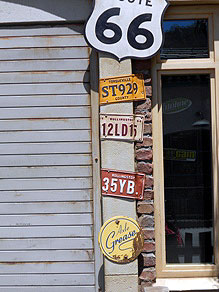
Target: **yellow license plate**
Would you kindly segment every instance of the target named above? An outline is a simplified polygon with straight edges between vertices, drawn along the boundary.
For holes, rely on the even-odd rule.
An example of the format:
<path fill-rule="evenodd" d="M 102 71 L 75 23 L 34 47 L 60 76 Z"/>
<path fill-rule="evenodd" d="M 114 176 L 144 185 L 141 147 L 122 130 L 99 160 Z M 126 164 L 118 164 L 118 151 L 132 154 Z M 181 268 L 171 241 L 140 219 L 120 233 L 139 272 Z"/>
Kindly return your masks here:
<path fill-rule="evenodd" d="M 100 104 L 105 104 L 112 103 L 129 101 L 144 100 L 146 99 L 146 93 L 144 85 L 144 81 L 143 74 L 133 74 L 129 75 L 126 75 L 117 77 L 113 77 L 100 79 L 100 84 L 99 88 L 100 94 Z"/>

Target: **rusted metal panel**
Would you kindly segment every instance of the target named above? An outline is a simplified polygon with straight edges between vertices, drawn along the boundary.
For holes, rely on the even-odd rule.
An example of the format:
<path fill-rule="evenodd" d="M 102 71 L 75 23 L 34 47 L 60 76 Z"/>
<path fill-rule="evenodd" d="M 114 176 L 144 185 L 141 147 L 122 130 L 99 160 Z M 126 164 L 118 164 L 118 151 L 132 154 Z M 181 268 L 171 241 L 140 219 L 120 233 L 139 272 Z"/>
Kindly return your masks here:
<path fill-rule="evenodd" d="M 69 177 L 79 178 L 83 177 L 83 178 L 92 176 L 92 167 L 90 166 L 67 166 L 47 167 L 43 166 L 45 167 L 37 167 L 33 168 L 23 167 L 13 167 L 13 169 L 5 167 L 4 168 L 0 167 L 0 175 L 1 179 L 14 177 L 15 178 L 50 178 L 55 177 L 53 178 L 62 177 L 66 178 Z"/>
<path fill-rule="evenodd" d="M 57 79 L 60 83 L 63 82 L 89 82 L 89 73 L 85 74 L 84 71 L 55 71 L 57 72 L 49 71 L 40 71 L 38 72 L 34 72 L 34 74 L 31 72 L 20 72 L 0 73 L 0 84 L 7 84 L 16 83 L 14 84 L 23 83 L 42 83 L 57 82 Z M 1 55 L 0 58 L 1 60 Z"/>
<path fill-rule="evenodd" d="M 35 119 L 15 120 L 1 120 L 0 125 L 0 131 L 8 131 L 29 130 L 67 130 L 65 129 L 77 130 L 81 129 L 82 130 L 89 130 L 90 128 L 90 119 L 88 118 L 81 118 L 71 119 L 61 118 L 59 119 Z"/>
<path fill-rule="evenodd" d="M 93 250 L 60 250 L 56 251 L 52 250 L 42 250 L 40 251 L 0 251 L 0 262 L 17 262 L 15 261 L 22 262 L 20 261 L 27 262 L 38 262 L 45 261 L 49 262 L 58 261 L 56 262 L 63 261 L 73 261 L 77 262 L 84 261 L 82 262 L 93 261 L 94 259 L 94 254 Z"/>
<path fill-rule="evenodd" d="M 15 179 L 11 178 L 10 181 L 7 179 L 1 179 L 0 182 L 0 190 L 29 190 L 34 189 L 36 190 L 41 189 L 39 190 L 48 189 L 59 189 L 61 184 L 63 190 L 64 189 L 81 189 L 92 188 L 92 182 L 91 178 L 47 178 L 25 179 Z"/>
<path fill-rule="evenodd" d="M 41 190 L 23 191 L 25 190 L 19 191 L 1 191 L 0 194 L 0 203 L 11 202 L 17 203 L 18 202 L 50 202 L 60 202 L 64 201 L 66 202 L 83 201 L 87 201 L 92 200 L 92 189 L 85 189 L 83 190 Z M 71 223 L 73 222 L 72 220 Z"/>
<path fill-rule="evenodd" d="M 10 26 L 4 26 L 0 28 L 0 38 L 3 37 L 9 37 L 13 36 L 16 37 L 24 36 L 22 37 L 33 36 L 31 37 L 36 36 L 42 35 L 40 36 L 51 35 L 55 35 L 55 36 L 60 34 L 63 35 L 68 35 L 83 34 L 83 27 L 82 25 L 72 24 L 66 24 L 65 26 L 61 25 L 48 25 L 46 28 L 45 25 L 42 25 L 38 24 L 40 25 L 24 26 L 21 25 L 17 26 L 13 26 L 12 30 Z"/>
<path fill-rule="evenodd" d="M 62 84 L 56 83 L 51 83 L 49 87 L 48 84 L 41 83 L 37 84 L 33 83 L 35 84 L 17 84 L 16 87 L 8 84 L 5 85 L 1 84 L 0 87 L 0 95 L 17 95 L 38 94 L 84 94 L 89 93 L 90 89 L 90 87 L 88 83 L 60 83 Z"/>
<path fill-rule="evenodd" d="M 52 286 L 33 286 L 35 287 L 21 286 L 23 287 L 16 286 L 4 287 L 6 286 L 1 287 L 0 285 L 0 291 L 13 292 L 60 292 L 60 290 L 63 292 L 69 292 L 69 288 L 71 292 L 79 292 L 77 291 L 84 292 L 94 292 L 96 291 L 94 286 L 65 286 L 60 285 L 58 286 L 54 286 L 50 285 Z M 10 284 L 12 280 L 18 279 L 17 277 L 15 278 L 11 277 Z M 88 275 L 84 275 L 82 276 L 87 278 Z M 75 283 L 73 278 L 71 283 Z M 42 282 L 39 279 L 38 283 Z M 56 279 L 55 281 L 58 283 L 58 282 Z M 41 278 L 43 277 L 41 276 L 40 276 Z M 23 277 L 20 278 L 23 279 Z M 31 279 L 33 278 L 31 277 L 30 277 Z"/>
<path fill-rule="evenodd" d="M 67 202 L 45 202 L 41 203 L 37 202 L 31 203 L 9 203 L 1 204 L 0 208 L 1 212 L 1 214 L 10 215 L 35 214 L 78 214 L 76 213 L 81 214 L 92 213 L 92 201 L 86 201 L 78 202 L 74 201 L 71 201 Z M 30 215 L 30 220 L 31 218 L 32 215 Z M 19 222 L 19 217 L 18 220 Z"/>
<path fill-rule="evenodd" d="M 69 274 L 65 275 L 63 274 L 55 274 L 47 275 L 46 277 L 41 274 L 23 275 L 8 275 L 0 276 L 1 287 L 2 286 L 6 285 L 7 286 L 12 286 L 11 284 L 19 283 L 24 286 L 28 286 L 33 285 L 31 284 L 38 286 L 37 289 L 38 289 L 39 286 L 47 286 L 70 285 L 76 285 L 74 286 L 82 285 L 86 286 L 87 285 L 93 285 L 94 283 L 94 275 L 92 274 L 84 274 L 84 273 L 80 275 Z M 65 291 L 69 292 L 69 290 L 63 290 L 65 288 L 59 287 L 59 289 L 63 289 L 61 290 L 55 290 L 56 291 L 61 292 Z M 38 290 L 32 290 L 35 287 L 29 287 L 28 289 L 32 288 L 29 290 L 24 290 L 25 291 L 40 291 Z M 71 290 L 75 288 L 71 288 L 70 292 L 71 291 L 81 292 L 81 290 L 73 290 Z M 90 292 L 90 290 L 82 290 L 84 292 Z M 49 287 L 44 287 L 45 289 L 49 289 Z M 41 291 L 48 291 L 46 290 L 40 290 Z M 18 285 L 16 289 L 19 289 Z M 53 286 L 52 289 L 56 289 Z M 49 291 L 55 291 L 53 290 L 48 290 Z M 18 290 L 19 291 L 23 291 L 23 290 Z M 25 287 L 21 288 L 25 289 Z M 4 290 L 6 291 L 8 292 L 8 290 Z M 13 291 L 17 291 L 17 290 L 13 290 Z"/>
<path fill-rule="evenodd" d="M 43 225 L 50 226 L 72 226 L 73 221 L 74 222 L 74 226 L 83 226 L 92 225 L 92 213 L 85 213 L 81 214 L 40 214 L 24 215 L 26 214 L 20 215 L 0 215 L 0 227 L 16 227 L 45 226 Z"/>
<path fill-rule="evenodd" d="M 0 250 L 49 250 L 56 250 L 77 249 L 84 250 L 93 248 L 93 240 L 90 238 L 56 238 L 54 241 L 54 238 L 40 238 L 36 239 L 1 239 L 0 242 Z"/>
<path fill-rule="evenodd" d="M 0 227 L 0 235 L 1 233 L 0 239 L 1 241 L 1 238 L 7 239 L 12 238 L 45 238 L 61 238 L 68 237 L 71 233 L 71 237 L 92 237 L 92 230 L 91 226 L 54 226 L 56 227 L 50 226 L 46 226 L 34 227 L 34 228 L 27 226 L 23 227 L 16 227 L 12 228 L 4 227 Z M 45 259 L 41 259 L 41 261 L 48 261 Z M 21 260 L 22 262 L 26 262 L 25 259 Z M 51 260 L 55 262 L 55 259 Z M 70 259 L 67 260 L 70 261 Z"/>
<path fill-rule="evenodd" d="M 32 37 L 7 37 L 1 38 L 0 47 L 6 49 L 6 48 L 10 49 L 15 48 L 23 48 L 44 47 L 75 47 L 86 46 L 86 43 L 83 36 L 81 35 L 65 35 L 61 36 L 37 36 L 30 38 Z"/>
<path fill-rule="evenodd" d="M 82 70 L 86 71 L 88 68 L 89 64 L 89 60 L 87 59 L 59 59 L 55 60 L 29 60 L 7 61 L 3 63 L 1 61 L 0 66 L 0 72 L 17 72 L 21 71 L 24 72 L 36 72 L 43 71 L 47 72 L 52 70 L 56 71 L 71 70 Z"/>
<path fill-rule="evenodd" d="M 136 173 L 132 172 L 122 171 L 106 169 L 102 169 L 101 171 L 102 181 L 102 195 L 107 196 L 111 196 L 128 198 L 137 199 L 143 199 L 143 194 L 145 182 L 145 174 L 141 173 Z"/>
<path fill-rule="evenodd" d="M 38 106 L 45 107 L 52 106 L 50 107 L 59 106 L 89 106 L 90 104 L 90 96 L 87 94 L 79 95 L 75 95 L 69 94 L 71 95 L 41 95 L 36 96 L 32 95 L 24 96 L 1 96 L 1 99 L 0 108 L 2 107 L 6 108 L 7 107 L 27 107 L 27 106 L 31 107 Z M 8 122 L 12 122 L 14 121 L 10 121 Z M 68 120 L 71 121 L 71 119 Z"/>
<path fill-rule="evenodd" d="M 83 214 L 92 212 L 92 202 L 88 201 L 78 202 L 73 201 L 71 202 L 46 202 L 40 203 L 42 202 L 26 203 L 8 203 L 0 204 L 0 214 L 12 215 L 19 214 L 68 214 L 79 213 Z"/>
<path fill-rule="evenodd" d="M 26 119 L 39 119 L 70 118 L 76 117 L 79 118 L 85 118 L 90 117 L 90 107 L 85 106 L 83 107 L 52 107 L 54 108 L 46 107 L 40 108 L 40 111 L 37 107 L 29 108 L 3 108 L 5 109 L 0 108 L 0 113 L 1 119 Z"/>
<path fill-rule="evenodd" d="M 49 166 L 78 165 L 91 165 L 92 163 L 91 156 L 88 154 L 56 154 L 55 157 L 51 154 L 44 154 L 42 155 L 0 155 L 0 163 L 1 167 L 10 166 L 14 166 L 12 167 L 19 166 L 31 167 L 38 166 Z"/>
<path fill-rule="evenodd" d="M 0 108 L 0 214 L 0 291 L 5 288 L 17 291 L 23 291 L 27 288 L 33 291 L 48 291 L 54 286 L 53 291 L 65 291 L 67 286 L 69 291 L 77 291 L 79 286 L 81 291 L 94 292 L 94 278 L 92 180 L 91 133 L 90 85 L 89 68 L 89 52 L 82 33 L 83 29 L 81 25 L 67 25 L 53 25 L 4 27 L 0 28 L 0 60 L 5 61 L 0 63 L 0 93 L 1 97 Z"/>
<path fill-rule="evenodd" d="M 77 274 L 84 273 L 94 273 L 94 263 L 92 262 L 80 262 L 82 263 L 76 262 L 50 262 L 30 263 L 16 262 L 14 263 L 8 263 L 0 264 L 0 274 L 9 274 L 7 273 L 14 274 L 20 273 L 23 274 L 30 274 L 34 273 L 37 274 L 43 274 L 60 273 L 60 271 L 63 273 L 70 273 L 74 274 L 79 273 Z"/>
<path fill-rule="evenodd" d="M 39 144 L 35 143 L 6 143 L 0 144 L 0 151 L 1 155 L 10 154 L 16 155 L 17 154 L 25 154 L 29 155 L 30 154 L 59 154 L 63 153 L 64 154 L 68 153 L 81 154 L 85 153 L 87 154 L 91 153 L 91 142 L 64 142 L 56 143 L 50 142 L 52 143 L 43 143 Z M 14 171 L 11 168 L 10 171 Z M 77 166 L 75 168 L 77 171 Z"/>
<path fill-rule="evenodd" d="M 0 59 L 5 61 L 14 60 L 28 60 L 59 59 L 78 59 L 76 58 L 83 59 L 88 59 L 89 55 L 88 48 L 84 47 L 67 47 L 62 49 L 58 48 L 32 48 L 24 49 L 2 50 L 0 52 Z"/>
<path fill-rule="evenodd" d="M 79 141 L 91 141 L 91 131 L 89 130 L 73 130 L 63 131 L 65 130 L 60 131 L 56 130 L 58 131 L 26 131 L 4 132 L 0 132 L 0 143 L 4 142 L 12 142 L 16 143 L 25 142 L 52 142 L 54 141 L 59 142 L 63 142 L 70 141 L 68 142 Z"/>

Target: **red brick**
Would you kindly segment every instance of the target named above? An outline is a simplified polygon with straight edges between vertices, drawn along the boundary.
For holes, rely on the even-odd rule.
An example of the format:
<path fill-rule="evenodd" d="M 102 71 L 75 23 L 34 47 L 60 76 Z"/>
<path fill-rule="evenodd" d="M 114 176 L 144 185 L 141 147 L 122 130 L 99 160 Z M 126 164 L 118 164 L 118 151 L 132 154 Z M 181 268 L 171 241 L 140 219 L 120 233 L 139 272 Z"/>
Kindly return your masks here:
<path fill-rule="evenodd" d="M 151 99 L 150 98 L 146 98 L 146 99 L 143 103 L 139 103 L 136 108 L 136 110 L 144 110 L 151 109 Z"/>
<path fill-rule="evenodd" d="M 144 239 L 146 240 L 150 240 L 155 238 L 155 233 L 154 229 L 143 229 Z"/>
<path fill-rule="evenodd" d="M 149 188 L 153 186 L 154 182 L 154 181 L 153 177 L 149 176 L 146 176 L 145 188 Z"/>
<path fill-rule="evenodd" d="M 144 134 L 152 134 L 152 124 L 144 124 Z"/>
<path fill-rule="evenodd" d="M 153 200 L 154 198 L 154 192 L 151 190 L 145 190 L 144 193 L 144 199 L 147 200 Z"/>
<path fill-rule="evenodd" d="M 151 122 L 152 120 L 152 113 L 151 112 L 147 112 L 146 114 L 145 112 L 145 121 Z"/>
<path fill-rule="evenodd" d="M 136 150 L 136 159 L 139 160 L 151 160 L 153 158 L 153 154 L 152 150 L 143 148 Z"/>
<path fill-rule="evenodd" d="M 153 165 L 150 163 L 146 163 L 142 161 L 143 162 L 138 162 L 137 164 L 137 168 L 139 172 L 142 172 L 148 174 L 152 174 L 153 170 Z M 149 183 L 150 185 L 150 180 Z"/>
<path fill-rule="evenodd" d="M 143 140 L 143 142 L 136 143 L 136 147 L 139 147 L 137 148 L 142 147 L 148 147 L 153 145 L 153 141 L 151 137 L 144 137 Z"/>
<path fill-rule="evenodd" d="M 154 281 L 156 278 L 156 272 L 155 268 L 147 268 L 143 269 L 143 270 L 139 278 L 142 280 L 147 281 Z"/>
<path fill-rule="evenodd" d="M 141 227 L 154 227 L 154 217 L 150 215 L 141 215 L 138 220 L 139 220 L 139 223 Z"/>
<path fill-rule="evenodd" d="M 147 242 L 147 240 L 144 244 L 143 250 L 141 251 L 146 252 L 154 252 L 155 250 L 155 242 Z"/>
<path fill-rule="evenodd" d="M 154 254 L 152 253 L 148 253 L 150 254 L 142 254 L 143 258 L 144 266 L 147 267 L 151 267 L 156 265 L 156 258 Z"/>
<path fill-rule="evenodd" d="M 154 208 L 153 204 L 148 203 L 144 202 L 138 202 L 137 207 L 137 212 L 143 214 L 152 214 L 154 212 Z"/>
<path fill-rule="evenodd" d="M 145 86 L 146 90 L 146 97 L 149 97 L 150 96 L 151 98 L 152 94 L 152 86 L 151 85 L 147 85 Z"/>

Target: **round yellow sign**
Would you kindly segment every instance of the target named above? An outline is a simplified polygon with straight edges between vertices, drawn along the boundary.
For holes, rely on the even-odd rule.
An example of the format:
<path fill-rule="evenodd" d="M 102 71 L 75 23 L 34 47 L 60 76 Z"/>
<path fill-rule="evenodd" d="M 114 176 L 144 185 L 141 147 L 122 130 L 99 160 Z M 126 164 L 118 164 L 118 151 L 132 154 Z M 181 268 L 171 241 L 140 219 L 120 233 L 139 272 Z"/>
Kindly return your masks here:
<path fill-rule="evenodd" d="M 143 234 L 139 225 L 134 219 L 127 217 L 121 216 L 117 216 L 110 219 L 104 223 L 100 230 L 99 235 L 99 244 L 102 251 L 105 256 L 110 260 L 119 263 L 127 263 L 134 260 L 140 253 L 143 248 L 144 243 L 144 239 Z"/>

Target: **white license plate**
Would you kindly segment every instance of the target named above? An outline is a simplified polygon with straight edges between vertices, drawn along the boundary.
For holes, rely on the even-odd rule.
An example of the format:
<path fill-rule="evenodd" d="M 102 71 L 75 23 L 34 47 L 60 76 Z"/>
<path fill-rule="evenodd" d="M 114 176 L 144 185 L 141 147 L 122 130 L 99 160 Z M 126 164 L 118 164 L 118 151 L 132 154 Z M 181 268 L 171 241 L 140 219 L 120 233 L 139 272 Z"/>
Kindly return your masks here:
<path fill-rule="evenodd" d="M 144 116 L 142 115 L 130 115 L 108 114 L 100 114 L 100 135 L 101 139 L 125 140 L 132 141 L 143 141 Z"/>

